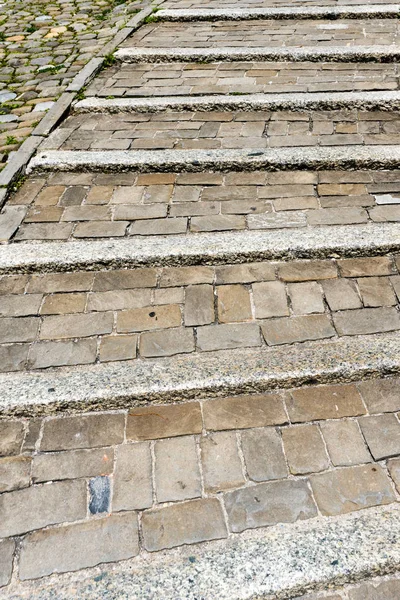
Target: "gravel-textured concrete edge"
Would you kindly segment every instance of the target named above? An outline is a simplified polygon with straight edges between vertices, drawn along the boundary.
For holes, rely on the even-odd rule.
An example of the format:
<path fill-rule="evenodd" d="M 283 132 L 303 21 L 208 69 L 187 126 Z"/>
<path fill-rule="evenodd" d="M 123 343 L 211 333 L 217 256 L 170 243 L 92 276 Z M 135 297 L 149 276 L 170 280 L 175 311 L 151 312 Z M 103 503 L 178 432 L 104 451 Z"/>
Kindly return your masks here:
<path fill-rule="evenodd" d="M 378 110 L 389 111 L 398 109 L 400 105 L 400 90 L 391 91 L 329 92 L 266 94 L 259 93 L 235 96 L 217 94 L 200 96 L 182 96 L 135 98 L 130 97 L 116 98 L 107 98 L 89 97 L 74 104 L 74 113 L 83 113 L 156 112 L 171 109 L 176 111 L 197 110 L 207 111 L 212 110 L 222 111 L 239 110 L 255 111 L 260 110 L 335 110 L 345 108 L 360 108 L 364 110 Z"/>
<path fill-rule="evenodd" d="M 157 62 L 190 62 L 239 61 L 263 61 L 318 62 L 322 61 L 331 62 L 394 62 L 400 58 L 400 47 L 392 46 L 349 46 L 331 47 L 305 46 L 300 48 L 294 47 L 249 47 L 193 48 L 189 47 L 173 48 L 122 47 L 115 54 L 115 59 L 124 62 L 146 62 L 150 63 Z"/>
<path fill-rule="evenodd" d="M 395 573 L 400 568 L 400 545 L 398 533 L 400 525 L 400 512 L 397 503 L 391 505 L 328 518 L 320 517 L 291 524 L 283 524 L 246 532 L 226 539 L 149 554 L 144 553 L 136 558 L 116 564 L 104 565 L 78 572 L 52 576 L 34 581 L 15 583 L 1 592 L 2 600 L 69 600 L 76 597 L 80 600 L 92 600 L 97 597 L 106 600 L 126 599 L 133 600 L 238 600 L 284 600 L 315 591 L 333 591 L 343 585 L 357 583 L 367 578 Z"/>
<path fill-rule="evenodd" d="M 154 15 L 155 19 L 161 21 L 191 21 L 238 20 L 275 19 L 355 19 L 362 18 L 366 19 L 381 18 L 399 18 L 400 5 L 392 4 L 385 4 L 379 5 L 367 4 L 362 6 L 327 6 L 315 7 L 311 6 L 297 7 L 288 6 L 284 7 L 254 8 L 220 9 L 162 9 Z"/>
<path fill-rule="evenodd" d="M 0 374 L 0 416 L 33 416 L 63 412 L 109 410 L 163 403 L 180 402 L 186 400 L 236 394 L 264 392 L 271 389 L 296 387 L 307 384 L 356 381 L 370 377 L 379 377 L 400 373 L 400 337 L 398 332 L 378 335 L 368 335 L 273 347 L 244 348 L 211 352 L 198 352 L 157 359 L 140 359 L 80 367 L 62 367 L 50 370 Z"/>
<path fill-rule="evenodd" d="M 134 267 L 233 264 L 267 260 L 313 259 L 335 257 L 375 256 L 400 252 L 400 223 L 369 223 L 364 225 L 350 225 L 260 230 L 252 230 L 225 232 L 195 233 L 188 235 L 149 236 L 97 241 L 87 241 L 7 244 L 0 246 L 0 274 L 77 271 L 82 270 L 92 271 Z"/>

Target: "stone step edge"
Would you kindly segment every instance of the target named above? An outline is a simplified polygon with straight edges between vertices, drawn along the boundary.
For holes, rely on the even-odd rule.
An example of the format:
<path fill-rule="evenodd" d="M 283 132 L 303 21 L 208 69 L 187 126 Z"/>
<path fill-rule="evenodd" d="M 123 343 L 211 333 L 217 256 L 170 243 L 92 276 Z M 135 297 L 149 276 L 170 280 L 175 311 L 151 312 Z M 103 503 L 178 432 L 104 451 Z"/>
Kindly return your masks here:
<path fill-rule="evenodd" d="M 95 172 L 122 172 L 126 171 L 147 172 L 201 172 L 207 169 L 213 171 L 244 171 L 249 172 L 262 169 L 268 171 L 287 170 L 285 171 L 302 170 L 389 169 L 398 169 L 400 164 L 400 145 L 356 145 L 352 146 L 298 147 L 221 149 L 155 150 L 108 150 L 90 151 L 56 150 L 42 151 L 32 158 L 27 168 L 27 174 L 54 171 L 62 171 L 91 170 Z"/>
<path fill-rule="evenodd" d="M 394 62 L 400 59 L 400 46 L 383 46 L 377 45 L 367 47 L 354 45 L 354 46 L 335 47 L 331 46 L 324 47 L 320 46 L 288 47 L 249 47 L 193 48 L 189 47 L 171 48 L 124 47 L 117 50 L 114 56 L 117 61 L 128 63 L 145 62 L 149 63 L 162 62 L 199 62 L 232 61 L 265 61 L 318 62 L 322 61 L 331 62 Z"/>
<path fill-rule="evenodd" d="M 129 598 L 133 600 L 175 600 L 179 598 L 211 600 L 258 600 L 262 598 L 280 600 L 302 596 L 309 592 L 328 591 L 332 593 L 343 585 L 361 582 L 367 578 L 393 574 L 400 568 L 400 546 L 397 534 L 400 527 L 400 512 L 397 503 L 382 507 L 373 508 L 334 517 L 321 517 L 247 531 L 222 540 L 182 547 L 115 563 L 91 568 L 75 573 L 68 573 L 25 582 L 16 582 L 1 592 L 3 600 L 22 598 L 33 600 L 71 600 L 71 590 L 79 600 L 92 600 L 96 598 Z"/>
<path fill-rule="evenodd" d="M 400 252 L 400 223 L 371 223 L 364 225 L 342 225 L 332 226 L 222 232 L 196 233 L 185 235 L 152 236 L 96 241 L 53 242 L 8 244 L 0 246 L 0 274 L 59 272 L 86 270 L 92 271 L 125 268 L 229 264 L 236 264 L 269 260 L 319 259 L 337 257 L 376 256 Z"/>
<path fill-rule="evenodd" d="M 25 417 L 63 412 L 110 410 L 156 404 L 165 404 L 193 399 L 249 393 L 260 393 L 278 388 L 298 387 L 303 385 L 345 382 L 400 373 L 400 334 L 391 333 L 340 338 L 336 340 L 298 343 L 291 345 L 190 353 L 155 359 L 136 359 L 132 361 L 108 363 L 81 367 L 61 367 L 50 370 L 0 374 L 0 417 L 19 416 Z"/>
<path fill-rule="evenodd" d="M 252 111 L 265 110 L 332 110 L 346 108 L 356 108 L 366 110 L 394 110 L 400 108 L 400 90 L 390 91 L 329 92 L 262 94 L 264 93 L 236 95 L 221 94 L 197 96 L 177 96 L 138 98 L 127 97 L 119 98 L 105 98 L 89 97 L 74 104 L 74 113 L 80 113 L 158 112 L 170 109 L 177 111 L 196 110 L 208 111 L 215 110 L 221 111 L 240 110 Z"/>
<path fill-rule="evenodd" d="M 288 6 L 282 7 L 233 9 L 163 9 L 153 14 L 156 21 L 176 21 L 185 22 L 189 21 L 242 20 L 273 19 L 352 19 L 363 18 L 367 19 L 380 18 L 399 18 L 400 5 L 394 4 L 368 4 L 363 6 L 344 5 L 340 6 L 316 6 L 292 7 Z"/>

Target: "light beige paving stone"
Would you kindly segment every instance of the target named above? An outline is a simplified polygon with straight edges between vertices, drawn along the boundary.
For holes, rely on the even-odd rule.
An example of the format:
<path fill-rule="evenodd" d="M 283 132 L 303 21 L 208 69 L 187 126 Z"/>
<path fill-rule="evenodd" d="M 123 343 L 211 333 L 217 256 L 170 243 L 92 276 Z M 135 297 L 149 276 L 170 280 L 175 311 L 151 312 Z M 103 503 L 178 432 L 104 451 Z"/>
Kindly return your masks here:
<path fill-rule="evenodd" d="M 138 288 L 140 289 L 126 290 L 113 290 L 102 292 L 96 292 L 88 294 L 87 311 L 94 311 L 122 310 L 142 308 L 150 305 L 151 299 L 151 290 L 146 288 Z"/>
<path fill-rule="evenodd" d="M 39 326 L 39 319 L 35 317 L 22 317 L 18 319 L 6 318 L 0 319 L 0 343 L 25 342 L 33 341 L 35 339 Z"/>
<path fill-rule="evenodd" d="M 262 332 L 267 344 L 272 345 L 287 344 L 297 342 L 327 338 L 335 336 L 335 332 L 327 315 L 307 315 L 297 317 L 283 318 L 265 321 L 262 326 Z"/>
<path fill-rule="evenodd" d="M 11 539 L 0 541 L 0 587 L 6 586 L 10 582 L 12 573 L 13 565 L 13 559 L 15 547 L 15 542 Z"/>
<path fill-rule="evenodd" d="M 275 268 L 272 263 L 264 262 L 258 263 L 251 263 L 239 265 L 228 265 L 216 266 L 216 283 L 219 284 L 246 283 L 250 283 L 256 281 L 271 280 L 275 279 Z"/>
<path fill-rule="evenodd" d="M 394 414 L 388 414 L 384 415 L 363 417 L 358 420 L 362 431 L 372 455 L 375 460 L 379 460 L 400 454 L 400 423 Z"/>
<path fill-rule="evenodd" d="M 57 293 L 57 294 L 46 296 L 40 310 L 40 314 L 47 315 L 54 314 L 77 313 L 84 312 L 87 296 L 85 293 L 71 293 L 67 294 L 63 293 Z"/>
<path fill-rule="evenodd" d="M 139 551 L 138 526 L 136 513 L 125 513 L 118 515 L 111 515 L 103 519 L 98 519 L 84 523 L 35 532 L 25 538 L 21 552 L 20 575 L 21 580 L 41 577 L 56 572 L 64 572 L 73 571 L 103 563 L 114 562 L 130 558 L 137 555 Z"/>
<path fill-rule="evenodd" d="M 255 307 L 255 314 L 256 318 L 264 318 L 288 316 L 289 312 L 288 303 L 284 284 L 277 281 L 272 282 L 258 283 L 253 283 L 253 295 Z"/>
<path fill-rule="evenodd" d="M 396 500 L 388 477 L 379 464 L 367 465 L 336 469 L 329 472 L 313 475 L 310 480 L 316 502 L 323 515 L 328 516 L 342 514 L 375 506 L 388 504 Z"/>
<path fill-rule="evenodd" d="M 31 459 L 30 457 L 22 456 L 16 457 L 8 457 L 0 459 L 0 493 L 11 491 L 29 486 L 30 481 Z"/>
<path fill-rule="evenodd" d="M 321 429 L 332 463 L 336 466 L 348 466 L 371 462 L 371 458 L 356 422 L 349 420 L 340 420 L 336 421 L 329 421 L 325 423 L 321 423 Z"/>
<path fill-rule="evenodd" d="M 96 339 L 83 339 L 59 341 L 49 341 L 39 342 L 33 345 L 30 352 L 28 364 L 31 369 L 38 369 L 56 366 L 63 366 L 94 363 L 96 359 L 97 345 Z"/>
<path fill-rule="evenodd" d="M 0 537 L 6 537 L 18 535 L 53 524 L 75 521 L 86 517 L 86 511 L 87 495 L 86 484 L 84 480 L 58 482 L 45 485 L 38 485 L 0 495 L 0 510 L 3 518 L 0 524 Z"/>
<path fill-rule="evenodd" d="M 117 332 L 122 333 L 145 331 L 147 330 L 180 327 L 182 319 L 181 310 L 178 305 L 162 305 L 157 307 L 149 306 L 144 308 L 134 309 L 119 312 L 117 316 Z"/>
<path fill-rule="evenodd" d="M 306 282 L 304 283 L 289 284 L 288 289 L 293 312 L 297 315 L 302 315 L 316 313 L 324 313 L 324 307 L 321 289 L 316 282 Z"/>
<path fill-rule="evenodd" d="M 148 443 L 142 443 L 138 444 L 125 444 L 118 447 L 115 467 L 112 504 L 113 511 L 132 510 L 147 508 L 151 506 L 153 501 L 152 478 L 152 469 L 150 447 Z"/>
<path fill-rule="evenodd" d="M 69 273 L 52 273 L 41 275 L 32 275 L 28 283 L 27 288 L 27 293 L 45 293 L 68 292 L 86 291 L 90 289 L 94 277 L 93 273 L 85 272 L 73 272 Z M 100 274 L 96 274 L 97 278 Z"/>
<path fill-rule="evenodd" d="M 164 502 L 190 499 L 201 496 L 201 484 L 197 453 L 194 436 L 166 439 L 157 441 L 155 445 L 155 456 L 156 464 L 155 468 L 156 494 L 159 503 Z"/>
<path fill-rule="evenodd" d="M 281 438 L 274 428 L 265 428 L 244 431 L 241 435 L 241 442 L 247 471 L 249 478 L 256 482 L 285 478 L 288 474 L 288 470 L 283 450 Z"/>
<path fill-rule="evenodd" d="M 214 295 L 213 286 L 208 284 L 202 284 L 198 285 L 192 285 L 188 286 L 185 292 L 184 323 L 189 326 L 210 324 L 215 321 L 214 300 Z"/>
<path fill-rule="evenodd" d="M 294 522 L 316 516 L 316 509 L 306 480 L 288 480 L 264 483 L 226 493 L 224 498 L 231 532 L 240 532 L 248 529 L 267 526 L 285 522 Z"/>
<path fill-rule="evenodd" d="M 399 457 L 394 459 L 390 459 L 387 464 L 391 478 L 392 478 L 396 486 L 397 491 L 399 492 L 400 490 L 400 461 Z"/>
<path fill-rule="evenodd" d="M 204 488 L 207 493 L 237 488 L 245 483 L 240 459 L 238 451 L 236 436 L 235 432 L 221 432 L 209 434 L 201 438 L 201 455 L 204 484 Z"/>
<path fill-rule="evenodd" d="M 104 447 L 122 443 L 124 437 L 125 417 L 123 414 L 115 413 L 99 414 L 59 417 L 53 418 L 45 421 L 43 428 L 43 434 L 40 446 L 40 451 L 53 451 L 86 448 Z"/>
<path fill-rule="evenodd" d="M 216 430 L 243 429 L 255 427 L 264 427 L 270 425 L 283 424 L 287 422 L 287 418 L 283 403 L 283 396 L 280 394 L 264 394 L 260 395 L 242 395 L 207 401 L 203 401 L 203 411 L 205 428 L 209 430 Z"/>
<path fill-rule="evenodd" d="M 282 263 L 278 265 L 278 275 L 281 280 L 289 282 L 297 282 L 313 280 L 322 280 L 336 278 L 337 276 L 337 267 L 333 261 L 325 260 L 310 260 L 308 261 L 301 261 Z"/>
<path fill-rule="evenodd" d="M 240 323 L 236 324 L 231 324 L 209 325 L 197 329 L 197 348 L 201 351 L 208 351 L 246 347 L 260 346 L 261 342 L 259 328 L 256 323 Z"/>
<path fill-rule="evenodd" d="M 214 498 L 207 498 L 176 504 L 158 509 L 144 512 L 142 516 L 143 543 L 146 550 L 154 551 L 186 544 L 192 544 L 215 539 L 227 538 L 227 533 L 221 506 L 218 500 Z"/>
<path fill-rule="evenodd" d="M 145 357 L 152 357 L 171 356 L 180 353 L 189 353 L 195 351 L 195 344 L 193 330 L 189 328 L 179 327 L 165 330 L 147 332 L 141 335 L 139 347 L 140 354 Z"/>
<path fill-rule="evenodd" d="M 171 287 L 200 284 L 206 283 L 211 284 L 214 278 L 214 268 L 207 266 L 198 266 L 194 267 L 167 267 L 162 269 L 160 280 L 160 287 Z"/>
<path fill-rule="evenodd" d="M 344 384 L 340 385 L 330 385 L 301 388 L 292 391 L 286 400 L 286 405 L 290 418 L 292 422 L 305 422 L 324 419 L 331 419 L 361 415 L 366 413 L 361 397 L 355 385 L 351 384 Z"/>
<path fill-rule="evenodd" d="M 27 275 L 14 275 L 9 276 L 4 276 L 0 277 L 0 295 L 13 294 L 20 294 L 24 292 L 28 279 Z"/>
<path fill-rule="evenodd" d="M 93 292 L 102 292 L 138 288 L 149 288 L 155 286 L 157 274 L 155 269 L 147 268 L 142 269 L 112 270 L 95 273 L 94 277 Z"/>
<path fill-rule="evenodd" d="M 392 261 L 389 257 L 381 256 L 383 257 L 353 258 L 337 260 L 342 277 L 356 277 L 375 276 L 390 275 L 394 273 L 394 269 Z"/>
<path fill-rule="evenodd" d="M 220 323 L 227 323 L 251 320 L 252 314 L 249 290 L 242 285 L 226 285 L 217 287 L 218 301 L 218 319 Z"/>
<path fill-rule="evenodd" d="M 14 295 L 2 296 L 0 308 L 0 317 L 14 317 L 34 315 L 38 314 L 40 305 L 42 300 L 42 294 Z"/>
<path fill-rule="evenodd" d="M 73 479 L 85 477 L 92 477 L 111 474 L 113 470 L 114 452 L 113 448 L 99 448 L 101 449 L 75 450 L 53 453 L 46 453 L 38 454 L 33 457 L 32 470 L 32 479 L 33 483 L 38 483 L 48 481 L 54 481 L 66 479 Z"/>
<path fill-rule="evenodd" d="M 106 336 L 101 338 L 99 356 L 101 362 L 115 361 L 133 359 L 136 357 L 137 349 L 137 342 L 138 338 L 137 334 L 128 335 Z"/>
<path fill-rule="evenodd" d="M 318 426 L 308 424 L 295 427 L 291 427 L 282 429 L 282 436 L 285 453 L 288 461 L 290 472 L 297 475 L 318 472 L 327 469 L 329 465 L 329 461 L 322 436 Z"/>
<path fill-rule="evenodd" d="M 363 302 L 366 307 L 391 306 L 396 304 L 397 302 L 395 294 L 391 286 L 388 278 L 378 277 L 370 277 L 366 278 L 358 279 L 358 285 Z"/>
<path fill-rule="evenodd" d="M 399 597 L 400 591 L 400 580 L 393 578 L 393 579 L 379 583 L 371 582 L 365 582 L 358 586 L 348 591 L 349 600 L 378 600 L 382 599 L 389 600 L 395 600 Z"/>
<path fill-rule="evenodd" d="M 70 315 L 64 315 L 48 316 L 44 318 L 40 332 L 40 339 L 45 340 L 69 338 L 86 337 L 101 334 L 111 333 L 113 325 L 113 314 L 110 312 Z"/>
<path fill-rule="evenodd" d="M 14 420 L 0 420 L 0 456 L 10 456 L 19 454 L 24 437 L 24 426 L 22 421 Z"/>
<path fill-rule="evenodd" d="M 332 311 L 336 311 L 348 309 L 362 308 L 362 303 L 356 288 L 355 281 L 344 279 L 334 279 L 332 280 L 327 280 L 322 283 L 327 303 Z"/>
<path fill-rule="evenodd" d="M 119 237 L 125 236 L 129 221 L 98 221 L 92 222 L 86 222 L 78 223 L 74 229 L 73 234 L 74 238 L 96 238 Z"/>
<path fill-rule="evenodd" d="M 396 378 L 390 378 L 388 379 L 367 380 L 358 383 L 357 386 L 370 413 L 392 412 L 400 409 L 400 379 Z"/>
<path fill-rule="evenodd" d="M 135 441 L 173 437 L 192 434 L 198 434 L 202 432 L 202 419 L 200 405 L 198 402 L 187 402 L 187 403 L 165 406 L 154 406 L 132 409 L 128 414 L 126 432 L 127 439 Z"/>
<path fill-rule="evenodd" d="M 29 348 L 29 344 L 14 344 L 12 345 L 0 346 L 0 372 L 9 372 L 23 370 L 25 366 L 28 354 Z"/>
<path fill-rule="evenodd" d="M 395 307 L 382 307 L 380 308 L 368 308 L 339 312 L 333 315 L 333 319 L 336 329 L 340 335 L 353 335 L 377 333 L 397 330 L 400 329 L 400 317 Z"/>

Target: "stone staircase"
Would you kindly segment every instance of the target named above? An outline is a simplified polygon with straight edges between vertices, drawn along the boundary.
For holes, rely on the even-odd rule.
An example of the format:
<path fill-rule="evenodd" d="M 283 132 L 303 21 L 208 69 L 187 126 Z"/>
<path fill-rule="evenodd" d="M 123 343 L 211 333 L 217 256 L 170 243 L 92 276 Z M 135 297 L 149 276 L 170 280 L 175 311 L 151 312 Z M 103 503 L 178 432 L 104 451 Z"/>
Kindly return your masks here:
<path fill-rule="evenodd" d="M 119 47 L 112 62 L 99 73 L 62 123 L 46 137 L 28 167 L 26 181 L 6 200 L 0 227 L 0 581 L 0 599 L 72 598 L 215 599 L 296 598 L 342 600 L 398 598 L 400 466 L 399 376 L 400 364 L 400 188 L 398 35 L 400 6 L 381 3 L 295 2 L 256 0 L 238 8 L 233 2 L 168 1 Z"/>

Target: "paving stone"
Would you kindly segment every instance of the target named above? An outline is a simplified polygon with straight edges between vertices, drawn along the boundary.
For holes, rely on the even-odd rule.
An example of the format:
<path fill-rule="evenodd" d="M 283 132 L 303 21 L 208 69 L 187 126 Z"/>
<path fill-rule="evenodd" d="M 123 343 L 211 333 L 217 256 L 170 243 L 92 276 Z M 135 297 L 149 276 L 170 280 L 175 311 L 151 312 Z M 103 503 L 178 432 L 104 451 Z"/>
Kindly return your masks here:
<path fill-rule="evenodd" d="M 24 456 L 20 456 L 16 457 L 9 457 L 0 459 L 0 493 L 28 487 L 30 482 L 31 458 Z"/>
<path fill-rule="evenodd" d="M 322 284 L 327 303 L 332 311 L 361 308 L 362 307 L 362 303 L 356 288 L 355 282 L 345 279 L 340 279 L 334 280 L 325 280 Z"/>
<path fill-rule="evenodd" d="M 399 392 L 400 386 L 400 379 L 394 378 L 387 379 L 367 380 L 356 384 L 370 413 L 392 412 L 395 411 L 400 410 L 400 396 Z"/>
<path fill-rule="evenodd" d="M 322 280 L 336 278 L 337 276 L 337 267 L 333 261 L 323 260 L 311 261 L 300 261 L 284 263 L 280 263 L 278 266 L 278 277 L 284 281 L 291 282 L 297 282 L 313 280 Z"/>
<path fill-rule="evenodd" d="M 279 479 L 287 477 L 288 471 L 286 461 L 283 451 L 281 438 L 274 428 L 264 428 L 244 431 L 241 436 L 242 446 L 247 472 L 251 480 L 259 482 L 274 479 Z"/>
<path fill-rule="evenodd" d="M 180 327 L 182 319 L 181 310 L 178 305 L 162 305 L 157 307 L 151 306 L 143 308 L 128 310 L 119 312 L 117 316 L 117 332 L 124 333 L 176 327 Z"/>
<path fill-rule="evenodd" d="M 151 235 L 173 235 L 186 233 L 187 227 L 187 219 L 180 217 L 174 217 L 176 218 L 141 220 L 134 222 L 129 228 L 129 235 L 133 236 L 138 235 L 142 236 Z"/>
<path fill-rule="evenodd" d="M 313 226 L 324 225 L 340 225 L 362 223 L 366 223 L 368 220 L 367 212 L 363 208 L 353 207 L 342 207 L 338 208 L 327 208 L 308 211 L 307 218 L 308 223 Z"/>
<path fill-rule="evenodd" d="M 216 275 L 216 284 L 247 283 L 258 281 L 271 280 L 275 279 L 275 267 L 272 263 L 264 262 L 259 263 L 252 263 L 237 265 L 224 265 L 215 267 Z"/>
<path fill-rule="evenodd" d="M 400 328 L 400 316 L 394 307 L 384 307 L 380 308 L 367 308 L 355 310 L 339 312 L 333 315 L 333 320 L 339 335 L 348 335 L 367 334 L 384 332 L 396 330 Z"/>
<path fill-rule="evenodd" d="M 339 420 L 337 421 L 330 421 L 321 424 L 321 429 L 332 463 L 336 466 L 348 466 L 371 462 L 371 458 L 356 422 L 349 420 Z"/>
<path fill-rule="evenodd" d="M 319 427 L 311 424 L 296 426 L 282 429 L 282 436 L 285 453 L 288 461 L 290 472 L 293 474 L 304 474 L 318 472 L 327 469 L 329 465 L 329 460 L 325 449 L 325 445 Z"/>
<path fill-rule="evenodd" d="M 375 276 L 390 275 L 394 273 L 394 268 L 391 259 L 388 257 L 382 256 L 384 257 L 353 258 L 339 260 L 338 263 L 340 271 L 343 277 L 354 277 Z"/>
<path fill-rule="evenodd" d="M 335 332 L 327 315 L 307 315 L 297 317 L 283 318 L 266 321 L 262 326 L 262 333 L 268 345 L 275 345 L 327 338 L 334 336 Z"/>
<path fill-rule="evenodd" d="M 212 285 L 205 284 L 201 285 L 196 285 L 188 286 L 185 293 L 184 321 L 186 326 L 202 325 L 209 324 L 215 321 L 214 300 L 214 293 Z"/>
<path fill-rule="evenodd" d="M 218 319 L 220 323 L 227 323 L 251 320 L 252 314 L 249 291 L 242 285 L 227 285 L 225 286 L 218 286 L 217 290 L 218 298 Z"/>
<path fill-rule="evenodd" d="M 30 352 L 28 364 L 31 369 L 38 369 L 56 366 L 63 366 L 94 363 L 96 359 L 97 347 L 96 339 L 80 339 L 74 340 L 51 342 L 40 342 L 33 345 Z"/>
<path fill-rule="evenodd" d="M 112 505 L 114 511 L 142 509 L 150 507 L 153 502 L 152 477 L 152 464 L 149 444 L 143 443 L 138 444 L 125 444 L 118 447 L 115 467 Z"/>
<path fill-rule="evenodd" d="M 0 496 L 0 508 L 3 519 L 0 525 L 0 537 L 6 537 L 18 535 L 53 524 L 75 521 L 86 518 L 86 509 L 87 499 L 86 482 L 81 480 L 58 482 L 46 485 L 39 485 L 8 493 Z"/>
<path fill-rule="evenodd" d="M 145 511 L 142 516 L 143 543 L 146 550 L 154 551 L 186 544 L 191 544 L 228 537 L 221 506 L 218 500 L 214 498 L 207 498 L 173 505 L 149 511 Z"/>
<path fill-rule="evenodd" d="M 0 542 L 0 587 L 7 586 L 10 582 L 12 573 L 14 552 L 15 548 L 15 544 L 14 540 L 8 539 L 10 540 L 4 540 Z"/>
<path fill-rule="evenodd" d="M 240 532 L 248 529 L 267 526 L 285 522 L 294 522 L 314 517 L 317 512 L 306 480 L 286 480 L 264 483 L 230 492 L 225 495 L 225 504 L 231 531 Z"/>
<path fill-rule="evenodd" d="M 155 286 L 157 274 L 155 269 L 143 268 L 144 269 L 124 270 L 117 270 L 98 272 L 94 276 L 93 292 L 102 292 L 138 288 L 149 288 Z"/>
<path fill-rule="evenodd" d="M 10 239 L 17 230 L 24 218 L 27 211 L 27 207 L 21 206 L 7 206 L 0 212 L 0 242 L 7 241 Z"/>
<path fill-rule="evenodd" d="M 390 459 L 387 463 L 390 475 L 394 482 L 396 486 L 398 493 L 400 489 L 400 458 L 395 458 L 397 459 Z"/>
<path fill-rule="evenodd" d="M 84 337 L 88 337 L 94 335 L 111 333 L 113 326 L 113 313 L 104 312 L 103 313 L 79 314 L 56 316 L 48 316 L 44 318 L 40 332 L 40 339 L 43 340 Z"/>
<path fill-rule="evenodd" d="M 123 310 L 141 308 L 150 306 L 151 300 L 151 290 L 146 288 L 138 288 L 140 289 L 126 290 L 116 290 L 101 292 L 96 292 L 88 294 L 87 312 L 94 311 Z"/>
<path fill-rule="evenodd" d="M 86 291 L 90 289 L 92 285 L 94 276 L 93 273 L 85 272 L 73 272 L 71 273 L 53 273 L 41 275 L 32 275 L 28 283 L 27 288 L 27 293 L 45 293 L 68 292 Z M 100 274 L 96 274 L 97 278 Z"/>
<path fill-rule="evenodd" d="M 0 456 L 10 456 L 19 454 L 24 437 L 24 427 L 22 421 L 14 420 L 0 420 Z"/>
<path fill-rule="evenodd" d="M 4 276 L 0 277 L 0 294 L 21 294 L 24 292 L 28 279 L 28 275 L 17 275 L 13 276 Z"/>
<path fill-rule="evenodd" d="M 201 451 L 202 468 L 205 492 L 209 493 L 232 489 L 242 486 L 245 482 L 238 450 L 236 435 L 234 432 L 220 432 L 203 436 L 200 443 Z"/>
<path fill-rule="evenodd" d="M 39 326 L 39 319 L 34 317 L 22 317 L 17 319 L 11 318 L 4 318 L 0 319 L 0 343 L 25 342 L 33 341 L 36 337 Z"/>
<path fill-rule="evenodd" d="M 283 396 L 280 394 L 265 394 L 261 395 L 242 395 L 207 401 L 203 401 L 203 411 L 205 428 L 209 430 L 216 430 L 243 429 L 255 427 L 264 427 L 270 425 L 283 424 L 287 422 L 287 418 L 283 403 Z"/>
<path fill-rule="evenodd" d="M 42 577 L 55 572 L 60 573 L 77 570 L 103 563 L 114 562 L 134 557 L 139 553 L 139 546 L 137 518 L 136 513 L 125 513 L 118 515 L 111 515 L 104 519 L 97 519 L 89 522 L 35 532 L 24 539 L 21 551 L 20 576 L 22 580 Z"/>
<path fill-rule="evenodd" d="M 118 237 L 122 237 L 126 235 L 126 230 L 129 224 L 129 221 L 120 221 L 116 222 L 104 221 L 98 221 L 94 222 L 90 222 L 78 223 L 74 230 L 73 234 L 75 238 L 95 238 Z"/>
<path fill-rule="evenodd" d="M 370 277 L 366 278 L 358 279 L 358 285 L 364 306 L 368 307 L 391 306 L 396 305 L 397 302 L 396 297 L 391 286 L 388 278 L 376 277 Z"/>
<path fill-rule="evenodd" d="M 379 460 L 400 454 L 400 423 L 394 414 L 388 414 L 384 415 L 363 417 L 358 420 L 362 431 L 372 455 L 375 460 Z"/>
<path fill-rule="evenodd" d="M 170 405 L 164 406 L 154 406 L 132 409 L 128 414 L 126 433 L 127 439 L 137 441 L 171 437 L 193 434 L 198 434 L 202 432 L 202 419 L 200 405 L 198 402 L 188 402 L 181 404 Z"/>
<path fill-rule="evenodd" d="M 45 421 L 43 428 L 43 434 L 40 446 L 40 451 L 53 451 L 86 448 L 104 447 L 122 443 L 124 437 L 125 415 L 117 413 L 109 413 L 107 414 L 100 414 L 58 417 Z"/>
<path fill-rule="evenodd" d="M 355 385 L 351 384 L 344 384 L 340 385 L 329 385 L 310 387 L 293 390 L 286 400 L 286 405 L 290 419 L 293 423 L 325 419 L 339 419 L 343 417 L 358 416 L 366 413 L 361 397 Z"/>
<path fill-rule="evenodd" d="M 209 325 L 197 329 L 197 348 L 201 351 L 208 351 L 235 348 L 261 346 L 259 327 L 256 323 L 240 323 L 234 324 Z"/>
<path fill-rule="evenodd" d="M 266 318 L 284 316 L 288 316 L 289 314 L 288 302 L 284 284 L 277 281 L 272 282 L 254 283 L 252 287 L 255 307 L 255 314 L 256 318 Z"/>
<path fill-rule="evenodd" d="M 385 581 L 380 582 L 382 583 L 368 582 L 362 583 L 361 585 L 349 590 L 349 600 L 395 600 L 399 597 L 400 591 L 400 581 L 396 579 Z"/>
<path fill-rule="evenodd" d="M 208 283 L 213 283 L 214 275 L 214 271 L 213 267 L 205 266 L 198 266 L 194 267 L 169 267 L 162 269 L 160 280 L 160 287 L 172 287 Z"/>
<path fill-rule="evenodd" d="M 201 485 L 199 465 L 195 441 L 194 437 L 188 436 L 189 437 L 174 438 L 157 441 L 155 445 L 155 455 L 156 463 L 155 470 L 156 492 L 157 499 L 159 503 L 171 501 L 184 500 L 194 498 L 201 496 Z"/>
<path fill-rule="evenodd" d="M 56 314 L 77 313 L 84 312 L 87 298 L 87 294 L 83 293 L 71 293 L 67 294 L 61 293 L 46 296 L 40 310 L 40 314 L 47 315 Z"/>
<path fill-rule="evenodd" d="M 140 340 L 139 348 L 141 356 L 146 357 L 154 357 L 169 356 L 181 353 L 189 353 L 195 351 L 195 343 L 192 329 L 180 327 L 170 329 L 157 331 L 147 332 L 141 335 Z"/>
<path fill-rule="evenodd" d="M 33 457 L 32 470 L 32 481 L 35 483 L 68 479 L 73 479 L 111 474 L 113 469 L 114 451 L 112 448 L 99 448 L 101 449 L 75 450 L 62 452 L 38 454 Z"/>
<path fill-rule="evenodd" d="M 99 356 L 101 362 L 115 361 L 132 359 L 136 358 L 138 336 L 135 334 L 129 335 L 106 336 L 101 338 Z"/>
<path fill-rule="evenodd" d="M 29 345 L 13 344 L 15 345 L 0 346 L 0 372 L 7 372 L 24 370 L 29 350 Z"/>
<path fill-rule="evenodd" d="M 14 317 L 34 315 L 38 314 L 40 305 L 42 300 L 42 295 L 38 294 L 30 294 L 28 295 L 16 295 L 2 296 L 1 300 L 0 313 L 0 317 Z"/>
<path fill-rule="evenodd" d="M 342 514 L 375 506 L 388 504 L 396 500 L 388 477 L 380 465 L 372 464 L 370 465 L 342 468 L 311 476 L 311 483 L 315 499 L 319 508 L 323 515 L 328 516 Z"/>
<path fill-rule="evenodd" d="M 304 283 L 289 284 L 288 288 L 293 314 L 300 315 L 325 312 L 321 289 L 316 282 L 306 282 Z"/>
<path fill-rule="evenodd" d="M 42 419 L 38 418 L 34 418 L 29 420 L 25 437 L 22 448 L 22 452 L 27 452 L 32 451 L 36 449 L 36 445 L 38 441 L 41 429 Z"/>

